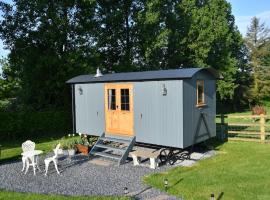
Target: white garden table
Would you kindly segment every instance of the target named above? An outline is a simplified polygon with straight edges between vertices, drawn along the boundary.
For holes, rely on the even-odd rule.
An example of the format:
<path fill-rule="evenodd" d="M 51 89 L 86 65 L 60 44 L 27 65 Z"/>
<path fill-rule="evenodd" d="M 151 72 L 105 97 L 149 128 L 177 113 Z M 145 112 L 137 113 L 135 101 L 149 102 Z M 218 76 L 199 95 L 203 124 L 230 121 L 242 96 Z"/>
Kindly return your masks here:
<path fill-rule="evenodd" d="M 27 166 L 26 167 L 25 175 L 26 174 L 29 168 L 29 166 L 32 166 L 33 167 L 34 175 L 36 175 L 35 171 L 37 167 L 39 171 L 41 171 L 38 164 L 38 156 L 44 152 L 41 150 L 34 150 L 32 151 L 28 151 L 21 154 L 23 156 L 27 157 L 26 162 Z"/>

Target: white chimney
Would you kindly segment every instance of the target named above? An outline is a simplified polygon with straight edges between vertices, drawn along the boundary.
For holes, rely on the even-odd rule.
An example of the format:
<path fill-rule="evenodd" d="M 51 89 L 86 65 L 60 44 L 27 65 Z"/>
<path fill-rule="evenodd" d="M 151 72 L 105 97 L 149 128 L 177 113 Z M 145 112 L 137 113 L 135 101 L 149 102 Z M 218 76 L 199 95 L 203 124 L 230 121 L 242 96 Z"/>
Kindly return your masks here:
<path fill-rule="evenodd" d="M 103 75 L 100 70 L 101 69 L 97 68 L 96 73 L 97 74 L 93 77 L 97 78 L 103 76 Z"/>

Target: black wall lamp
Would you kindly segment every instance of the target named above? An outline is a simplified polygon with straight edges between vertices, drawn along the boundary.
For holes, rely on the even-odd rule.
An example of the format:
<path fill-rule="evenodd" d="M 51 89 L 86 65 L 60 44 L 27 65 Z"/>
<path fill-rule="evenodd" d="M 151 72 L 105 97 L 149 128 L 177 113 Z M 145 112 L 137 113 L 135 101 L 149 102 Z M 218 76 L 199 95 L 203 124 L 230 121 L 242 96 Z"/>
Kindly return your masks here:
<path fill-rule="evenodd" d="M 78 87 L 79 95 L 83 95 L 83 90 L 81 86 Z"/>

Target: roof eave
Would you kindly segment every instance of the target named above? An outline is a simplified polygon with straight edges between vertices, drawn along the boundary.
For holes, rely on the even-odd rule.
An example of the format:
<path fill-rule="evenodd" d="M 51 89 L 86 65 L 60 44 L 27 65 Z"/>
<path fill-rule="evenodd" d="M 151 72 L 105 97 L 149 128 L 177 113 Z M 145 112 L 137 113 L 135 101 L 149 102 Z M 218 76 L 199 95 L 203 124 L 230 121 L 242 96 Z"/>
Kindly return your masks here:
<path fill-rule="evenodd" d="M 179 80 L 186 79 L 190 79 L 193 77 L 183 77 L 179 78 L 162 78 L 148 79 L 132 80 L 118 80 L 102 81 L 80 81 L 82 82 L 76 81 L 72 82 L 70 81 L 66 81 L 67 84 L 79 84 L 96 83 L 107 83 L 124 82 L 139 82 L 154 81 L 171 80 Z"/>

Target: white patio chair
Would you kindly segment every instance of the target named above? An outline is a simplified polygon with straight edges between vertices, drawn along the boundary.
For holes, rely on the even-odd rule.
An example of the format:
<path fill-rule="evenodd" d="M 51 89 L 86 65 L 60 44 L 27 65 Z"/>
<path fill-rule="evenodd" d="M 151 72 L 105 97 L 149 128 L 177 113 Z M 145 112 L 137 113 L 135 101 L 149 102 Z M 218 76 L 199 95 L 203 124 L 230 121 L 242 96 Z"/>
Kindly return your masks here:
<path fill-rule="evenodd" d="M 22 144 L 22 149 L 23 153 L 30 151 L 34 151 L 35 149 L 35 143 L 30 140 L 28 140 L 23 143 Z M 23 155 L 22 157 L 23 167 L 21 171 L 24 171 L 25 168 L 27 163 L 27 159 L 29 159 L 27 157 Z"/>
<path fill-rule="evenodd" d="M 50 163 L 53 162 L 56 170 L 59 175 L 60 173 L 57 166 L 58 161 L 58 157 L 60 150 L 60 143 L 59 143 L 54 150 L 53 149 L 55 155 L 52 157 L 47 158 L 44 160 L 45 164 L 45 176 L 47 176 L 47 174 L 49 166 Z"/>

